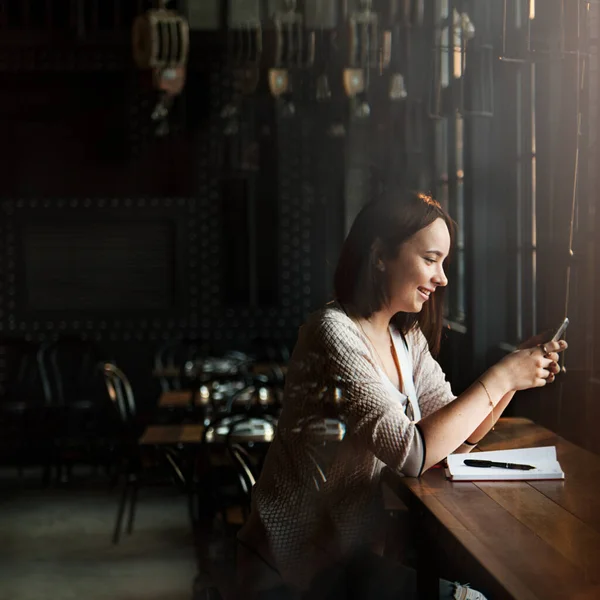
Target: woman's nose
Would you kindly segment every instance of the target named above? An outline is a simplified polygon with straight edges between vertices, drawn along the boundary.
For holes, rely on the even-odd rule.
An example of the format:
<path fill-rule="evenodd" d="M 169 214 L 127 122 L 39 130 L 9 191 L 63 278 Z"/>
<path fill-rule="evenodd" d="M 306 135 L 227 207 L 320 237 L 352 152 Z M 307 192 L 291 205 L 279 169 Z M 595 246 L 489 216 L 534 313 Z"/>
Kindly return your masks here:
<path fill-rule="evenodd" d="M 434 278 L 434 283 L 435 281 L 436 285 L 444 287 L 448 284 L 448 280 L 445 274 L 444 270 L 442 266 L 440 266 L 440 267 Z"/>

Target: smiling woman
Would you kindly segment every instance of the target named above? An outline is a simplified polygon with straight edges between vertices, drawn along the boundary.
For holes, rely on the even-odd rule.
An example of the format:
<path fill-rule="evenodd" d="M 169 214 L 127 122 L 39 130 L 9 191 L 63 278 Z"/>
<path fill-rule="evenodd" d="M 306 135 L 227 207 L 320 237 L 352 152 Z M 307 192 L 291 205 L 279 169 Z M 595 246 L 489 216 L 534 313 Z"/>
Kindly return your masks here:
<path fill-rule="evenodd" d="M 437 202 L 425 194 L 409 193 L 403 198 L 388 202 L 377 202 L 367 205 L 356 218 L 343 247 L 335 276 L 335 289 L 337 298 L 353 316 L 366 319 L 373 315 L 393 297 L 395 305 L 400 300 L 396 293 L 406 286 L 405 293 L 415 296 L 419 285 L 433 291 L 439 286 L 445 287 L 447 281 L 443 272 L 444 263 L 449 260 L 454 237 L 455 226 L 453 221 Z M 434 353 L 438 353 L 440 344 L 444 289 L 440 289 L 428 305 L 422 306 L 402 295 L 402 299 L 410 305 L 397 308 L 393 314 L 397 328 L 407 331 L 414 323 L 418 322 Z M 436 270 L 442 269 L 441 278 L 436 284 L 420 276 L 417 284 L 412 273 L 422 265 L 436 265 Z"/>
<path fill-rule="evenodd" d="M 335 276 L 336 300 L 311 316 L 301 331 L 288 371 L 283 411 L 259 481 L 253 491 L 251 516 L 239 535 L 239 573 L 244 592 L 288 585 L 318 594 L 331 584 L 340 565 L 371 564 L 372 552 L 380 552 L 387 523 L 379 488 L 380 473 L 384 465 L 404 475 L 416 477 L 452 452 L 468 452 L 491 428 L 517 390 L 546 385 L 558 371 L 558 351 L 567 347 L 564 342 L 548 342 L 544 351 L 536 346 L 513 353 L 489 370 L 459 397 L 455 397 L 435 357 L 439 348 L 442 325 L 442 302 L 447 280 L 444 268 L 452 249 L 454 224 L 438 203 L 423 194 L 410 193 L 390 201 L 370 203 L 358 215 L 345 242 Z M 315 459 L 314 430 L 301 424 L 335 417 L 343 423 L 345 435 L 323 464 Z M 415 572 L 399 567 L 391 570 L 396 574 L 376 596 L 364 595 L 360 598 L 415 598 Z M 480 593 L 456 584 L 440 581 L 440 598 L 483 599 Z M 361 586 L 376 572 L 363 568 Z"/>

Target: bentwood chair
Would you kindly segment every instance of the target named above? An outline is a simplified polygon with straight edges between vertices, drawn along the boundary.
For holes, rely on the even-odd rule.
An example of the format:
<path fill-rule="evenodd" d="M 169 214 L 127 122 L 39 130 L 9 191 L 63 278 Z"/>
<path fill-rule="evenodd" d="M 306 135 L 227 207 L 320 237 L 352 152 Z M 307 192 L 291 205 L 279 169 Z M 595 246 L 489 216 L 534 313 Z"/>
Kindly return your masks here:
<path fill-rule="evenodd" d="M 97 365 L 103 360 L 107 360 L 105 354 L 96 343 L 72 337 L 61 337 L 53 343 L 48 352 L 49 369 L 58 418 L 57 445 L 57 466 L 59 479 L 65 481 L 69 480 L 72 467 L 76 462 L 92 465 L 95 469 L 101 465 L 108 471 L 112 458 L 112 444 L 113 416 L 110 403 L 107 402 L 102 375 Z"/>
<path fill-rule="evenodd" d="M 125 480 L 118 509 L 113 536 L 113 543 L 118 543 L 121 535 L 124 515 L 128 508 L 127 533 L 132 534 L 138 495 L 140 487 L 169 484 L 178 486 L 183 492 L 188 490 L 185 462 L 182 449 L 188 442 L 199 443 L 202 437 L 203 425 L 180 426 L 176 425 L 165 425 L 147 426 L 138 420 L 134 393 L 128 378 L 115 364 L 107 363 L 102 366 L 108 394 L 120 418 L 119 473 Z M 152 450 L 149 457 L 147 450 Z"/>

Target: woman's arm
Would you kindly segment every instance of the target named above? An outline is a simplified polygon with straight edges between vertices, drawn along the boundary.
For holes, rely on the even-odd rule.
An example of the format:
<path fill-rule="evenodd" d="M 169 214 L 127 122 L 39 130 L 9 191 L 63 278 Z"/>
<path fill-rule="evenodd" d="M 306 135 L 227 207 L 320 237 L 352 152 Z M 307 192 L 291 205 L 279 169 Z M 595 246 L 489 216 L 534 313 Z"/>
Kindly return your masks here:
<path fill-rule="evenodd" d="M 468 439 L 467 441 L 472 444 L 477 444 L 492 428 L 498 420 L 512 399 L 516 391 L 510 391 L 502 398 L 496 407 L 493 412 L 493 422 L 492 419 L 492 414 L 490 413 Z"/>
<path fill-rule="evenodd" d="M 423 472 L 439 462 L 456 449 L 467 439 L 473 435 L 475 431 L 491 418 L 492 407 L 495 409 L 510 391 L 510 382 L 501 369 L 492 368 L 452 402 L 424 418 L 420 421 L 419 425 L 425 440 L 426 454 L 423 468 Z"/>
<path fill-rule="evenodd" d="M 434 413 L 454 401 L 456 397 L 453 393 L 444 373 L 439 364 L 430 353 L 428 343 L 420 329 L 416 328 L 409 333 L 409 338 L 413 364 L 413 372 L 421 409 L 424 418 Z M 459 444 L 452 452 L 469 453 L 493 426 L 490 405 L 490 411 L 483 420 L 467 439 L 462 439 Z M 494 423 L 499 418 L 514 395 L 514 390 L 504 395 L 494 411 Z"/>
<path fill-rule="evenodd" d="M 494 411 L 493 418 L 493 422 L 491 413 L 473 433 L 467 441 L 471 448 L 479 442 L 492 428 L 501 416 L 515 394 L 514 390 L 504 396 Z M 547 332 L 535 336 L 522 343 L 518 348 L 521 350 L 534 348 L 547 341 L 550 337 Z M 555 364 L 549 366 L 550 374 L 547 379 L 547 383 L 553 383 L 556 373 L 561 372 L 557 364 L 559 357 L 557 353 L 552 353 L 547 355 Z"/>
<path fill-rule="evenodd" d="M 309 333 L 316 354 L 309 363 L 318 365 L 319 372 L 327 375 L 322 383 L 335 381 L 343 393 L 343 401 L 338 408 L 358 444 L 362 443 L 390 468 L 401 471 L 413 445 L 413 437 L 418 434 L 415 423 L 410 421 L 399 407 L 397 401 L 389 397 L 375 363 L 356 326 L 348 322 L 324 318 Z M 503 359 L 456 399 L 447 395 L 436 403 L 434 395 L 422 390 L 429 399 L 423 419 L 418 424 L 423 436 L 426 455 L 422 471 L 426 470 L 455 450 L 479 428 L 504 397 L 511 391 L 544 385 L 549 374 L 547 368 L 552 361 L 545 359 L 539 348 L 517 351 Z M 550 351 L 566 349 L 566 342 L 546 344 Z"/>
<path fill-rule="evenodd" d="M 546 385 L 547 380 L 557 366 L 553 358 L 547 358 L 539 347 L 516 351 L 507 356 L 487 371 L 462 394 L 449 404 L 424 418 L 420 423 L 427 451 L 423 471 L 438 463 L 467 439 L 479 440 L 476 435 L 487 432 L 492 424 L 491 412 L 495 422 L 512 398 L 515 391 Z M 547 354 L 562 351 L 567 347 L 566 341 L 549 342 L 545 345 Z"/>
<path fill-rule="evenodd" d="M 513 398 L 515 392 L 511 391 L 503 397 L 494 410 L 493 419 L 493 423 L 491 412 L 490 413 L 468 439 L 455 450 L 454 453 L 470 453 L 477 444 L 492 428 L 501 416 L 505 409 Z"/>

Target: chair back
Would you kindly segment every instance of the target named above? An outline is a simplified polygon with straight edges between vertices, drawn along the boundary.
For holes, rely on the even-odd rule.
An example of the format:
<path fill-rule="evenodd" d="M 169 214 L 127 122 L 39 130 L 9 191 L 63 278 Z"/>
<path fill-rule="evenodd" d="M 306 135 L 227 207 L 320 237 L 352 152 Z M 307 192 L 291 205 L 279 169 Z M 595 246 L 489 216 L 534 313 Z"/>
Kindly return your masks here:
<path fill-rule="evenodd" d="M 265 454 L 264 450 L 261 452 L 255 443 L 264 444 L 272 441 L 275 429 L 274 424 L 269 420 L 238 416 L 228 418 L 233 420 L 227 424 L 228 430 L 226 438 L 227 449 L 237 474 L 239 490 L 244 507 L 244 520 L 248 516 L 251 504 L 251 495 L 263 463 Z M 249 451 L 250 447 L 255 449 L 254 458 Z M 214 428 L 217 433 L 219 428 Z"/>
<path fill-rule="evenodd" d="M 271 386 L 268 379 L 265 375 L 245 375 L 239 379 L 239 387 L 232 392 L 226 400 L 223 408 L 225 413 L 230 414 L 242 412 L 249 412 L 252 407 L 264 405 L 268 402 L 271 397 Z"/>
<path fill-rule="evenodd" d="M 255 471 L 251 457 L 247 449 L 238 443 L 233 443 L 228 446 L 229 452 L 239 477 L 240 486 L 247 506 L 250 504 L 251 494 L 253 487 L 256 483 L 257 475 Z"/>
<path fill-rule="evenodd" d="M 346 425 L 343 418 L 341 407 L 344 402 L 343 388 L 339 386 L 326 386 L 319 393 L 320 399 L 319 403 L 320 409 L 319 414 L 314 414 L 299 420 L 291 430 L 291 434 L 300 437 L 306 450 L 306 456 L 309 462 L 309 468 L 303 473 L 306 477 L 305 483 L 317 492 L 321 492 L 328 480 L 328 473 L 341 448 L 341 443 L 344 439 L 346 434 Z"/>
<path fill-rule="evenodd" d="M 28 407 L 49 407 L 54 404 L 55 398 L 49 376 L 47 356 L 51 343 L 45 342 L 38 345 L 26 342 L 13 342 L 8 344 L 7 371 L 13 375 L 6 384 L 5 401 L 12 403 L 17 402 Z"/>
<path fill-rule="evenodd" d="M 162 393 L 182 389 L 185 365 L 189 363 L 194 364 L 206 355 L 207 350 L 204 343 L 196 340 L 180 339 L 172 339 L 159 347 L 155 355 L 154 364 L 155 371 L 165 375 L 159 375 L 159 379 Z M 168 374 L 171 370 L 173 374 Z"/>
<path fill-rule="evenodd" d="M 134 394 L 130 382 L 122 370 L 112 363 L 104 363 L 102 367 L 105 381 L 109 397 L 117 410 L 123 424 L 133 424 L 136 416 L 136 407 Z"/>
<path fill-rule="evenodd" d="M 48 352 L 48 360 L 56 403 L 63 407 L 84 404 L 89 408 L 102 406 L 104 399 L 101 390 L 97 366 L 101 360 L 106 358 L 94 342 L 79 339 L 61 338 L 52 345 Z"/>

